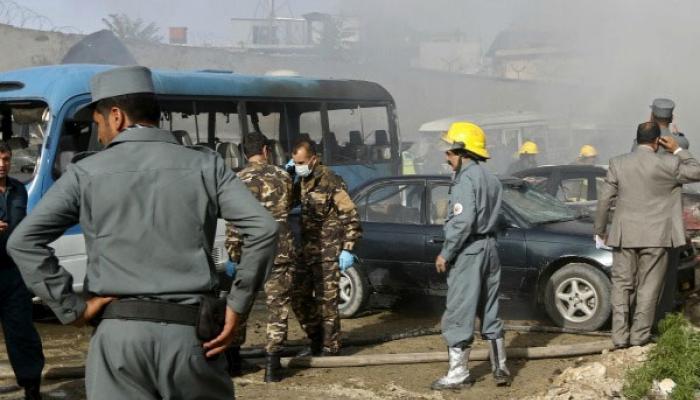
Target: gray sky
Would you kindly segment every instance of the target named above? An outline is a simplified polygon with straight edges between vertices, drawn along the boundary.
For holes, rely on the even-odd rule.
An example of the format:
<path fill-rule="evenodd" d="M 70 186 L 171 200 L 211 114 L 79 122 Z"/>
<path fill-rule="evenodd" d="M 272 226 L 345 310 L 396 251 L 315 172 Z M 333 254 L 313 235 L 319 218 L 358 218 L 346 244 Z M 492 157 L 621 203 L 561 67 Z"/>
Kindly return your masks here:
<path fill-rule="evenodd" d="M 71 27 L 76 29 L 61 29 L 68 31 L 78 31 L 87 34 L 104 28 L 101 18 L 114 13 L 124 13 L 135 18 L 140 18 L 148 22 L 156 22 L 161 29 L 161 35 L 167 37 L 167 28 L 171 26 L 188 26 L 191 39 L 198 42 L 204 41 L 217 42 L 225 40 L 229 32 L 232 17 L 254 17 L 257 9 L 258 16 L 262 16 L 262 10 L 257 6 L 267 2 L 258 0 L 82 0 L 15 0 L 13 1 L 50 19 L 52 24 L 57 27 Z M 338 0 L 277 0 L 280 16 L 289 16 L 290 7 L 295 17 L 311 11 L 335 13 L 338 9 Z"/>

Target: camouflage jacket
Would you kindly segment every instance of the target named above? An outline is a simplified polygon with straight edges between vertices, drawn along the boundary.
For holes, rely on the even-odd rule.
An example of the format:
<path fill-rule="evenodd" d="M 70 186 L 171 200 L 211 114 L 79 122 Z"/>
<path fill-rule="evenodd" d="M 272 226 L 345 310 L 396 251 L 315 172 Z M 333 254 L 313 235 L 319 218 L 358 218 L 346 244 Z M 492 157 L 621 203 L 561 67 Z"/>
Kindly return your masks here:
<path fill-rule="evenodd" d="M 332 253 L 342 250 L 352 251 L 362 232 L 358 213 L 355 205 L 349 195 L 344 181 L 326 166 L 319 164 L 314 169 L 311 175 L 300 180 L 295 187 L 295 202 L 301 203 L 302 209 L 302 238 L 305 256 L 324 254 L 324 258 L 333 258 Z M 334 247 L 334 252 L 322 252 L 319 246 Z"/>
<path fill-rule="evenodd" d="M 279 225 L 279 236 L 277 254 L 275 260 L 275 264 L 292 260 L 294 251 L 291 232 L 287 221 L 292 202 L 292 180 L 287 172 L 276 166 L 261 162 L 249 162 L 247 166 L 238 173 L 239 177 L 260 203 L 264 207 L 270 212 Z M 232 261 L 236 262 L 240 261 L 240 251 L 242 247 L 243 239 L 239 231 L 232 224 L 226 223 L 226 248 Z"/>

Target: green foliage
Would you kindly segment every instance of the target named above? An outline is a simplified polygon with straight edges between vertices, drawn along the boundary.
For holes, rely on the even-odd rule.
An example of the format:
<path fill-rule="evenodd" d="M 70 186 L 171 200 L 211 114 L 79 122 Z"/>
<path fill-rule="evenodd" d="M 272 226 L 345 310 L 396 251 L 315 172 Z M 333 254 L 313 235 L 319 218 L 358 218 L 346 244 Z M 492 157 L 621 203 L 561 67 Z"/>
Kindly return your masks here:
<path fill-rule="evenodd" d="M 700 333 L 694 330 L 688 321 L 681 314 L 673 314 L 668 316 L 661 322 L 660 329 L 661 335 L 655 347 L 650 351 L 649 356 L 645 363 L 638 368 L 628 371 L 625 378 L 624 395 L 630 400 L 640 400 L 646 398 L 652 386 L 654 380 L 660 381 L 667 378 L 671 379 L 677 384 L 670 397 L 674 400 L 691 400 L 695 398 L 696 391 L 700 390 Z"/>
<path fill-rule="evenodd" d="M 163 37 L 158 34 L 159 29 L 154 22 L 147 24 L 140 18 L 134 19 L 131 18 L 125 14 L 110 14 L 107 18 L 103 18 L 102 21 L 108 29 L 112 31 L 119 39 L 136 40 L 157 43 L 162 41 Z"/>

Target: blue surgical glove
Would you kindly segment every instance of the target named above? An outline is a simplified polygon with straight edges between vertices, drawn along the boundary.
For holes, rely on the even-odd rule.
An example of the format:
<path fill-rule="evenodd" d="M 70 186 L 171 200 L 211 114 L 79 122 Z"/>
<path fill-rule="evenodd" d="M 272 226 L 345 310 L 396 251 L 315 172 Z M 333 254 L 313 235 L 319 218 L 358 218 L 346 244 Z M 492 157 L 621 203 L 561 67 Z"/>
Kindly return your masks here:
<path fill-rule="evenodd" d="M 353 254 L 348 251 L 344 250 L 340 253 L 339 260 L 339 267 L 342 273 L 343 272 L 344 272 L 348 269 L 354 265 L 354 262 L 356 258 Z"/>
<path fill-rule="evenodd" d="M 295 165 L 295 163 L 293 159 L 290 159 L 286 165 L 285 166 L 286 169 L 293 168 Z"/>
<path fill-rule="evenodd" d="M 225 274 L 231 278 L 234 278 L 236 274 L 237 264 L 234 262 L 229 260 L 228 262 L 227 260 L 225 267 Z"/>

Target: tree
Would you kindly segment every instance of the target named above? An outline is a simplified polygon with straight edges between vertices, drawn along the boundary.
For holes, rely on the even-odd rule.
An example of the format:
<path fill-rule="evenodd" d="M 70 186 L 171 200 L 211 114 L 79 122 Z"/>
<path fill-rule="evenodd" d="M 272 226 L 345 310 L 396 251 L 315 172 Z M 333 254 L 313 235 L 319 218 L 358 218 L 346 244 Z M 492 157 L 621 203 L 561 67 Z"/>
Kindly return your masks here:
<path fill-rule="evenodd" d="M 119 39 L 135 40 L 156 43 L 162 42 L 163 37 L 158 34 L 159 29 L 155 23 L 153 22 L 146 24 L 141 18 L 133 19 L 125 14 L 109 14 L 107 18 L 101 19 L 108 29 L 112 31 Z"/>

